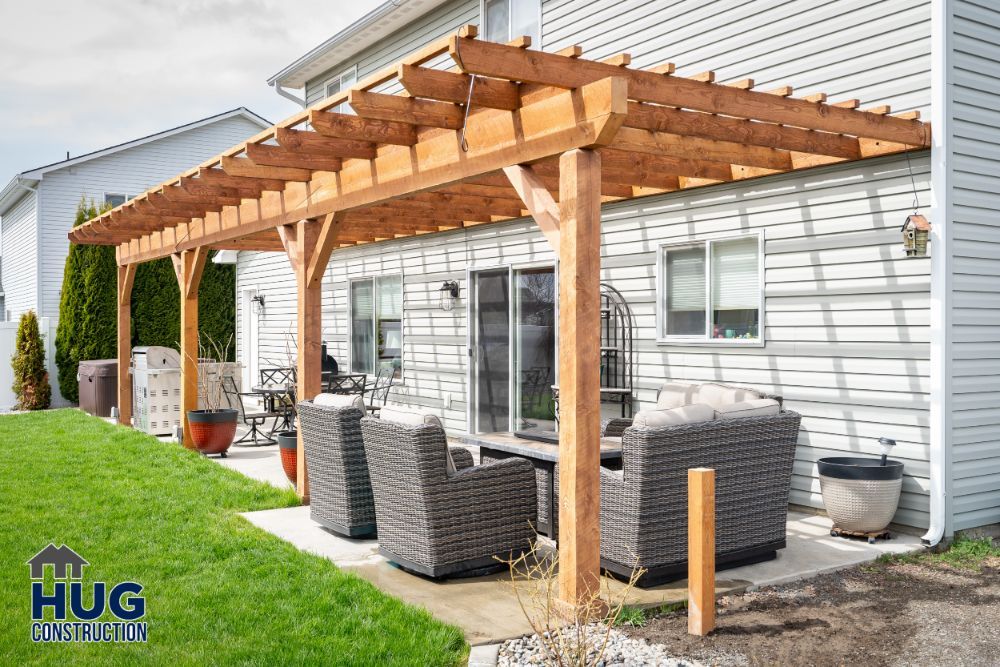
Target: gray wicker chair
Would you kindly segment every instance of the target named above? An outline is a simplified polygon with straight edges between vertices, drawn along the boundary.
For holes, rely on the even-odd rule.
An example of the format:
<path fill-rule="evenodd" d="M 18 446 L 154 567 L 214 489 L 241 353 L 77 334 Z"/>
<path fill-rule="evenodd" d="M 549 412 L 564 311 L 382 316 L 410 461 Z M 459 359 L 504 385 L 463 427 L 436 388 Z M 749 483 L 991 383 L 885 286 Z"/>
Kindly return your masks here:
<path fill-rule="evenodd" d="M 525 459 L 514 458 L 474 467 L 471 453 L 460 447 L 449 448 L 457 471 L 449 476 L 446 462 L 447 436 L 439 425 L 408 426 L 367 416 L 360 421 L 370 470 L 379 534 L 379 553 L 405 569 L 432 577 L 482 573 L 504 567 L 496 560 L 519 556 L 530 548 L 536 516 L 535 478 L 531 464 Z"/>
<path fill-rule="evenodd" d="M 376 518 L 368 467 L 360 426 L 362 411 L 355 407 L 337 407 L 317 405 L 310 401 L 299 401 L 298 406 L 299 421 L 310 479 L 310 515 L 312 519 L 338 534 L 350 537 L 374 536 L 376 530 Z"/>
<path fill-rule="evenodd" d="M 601 469 L 601 566 L 616 576 L 628 578 L 636 564 L 647 570 L 637 584 L 642 587 L 653 586 L 687 576 L 687 469 L 705 466 L 716 470 L 716 565 L 719 570 L 772 559 L 785 544 L 789 489 L 800 418 L 797 413 L 783 410 L 778 415 L 720 420 L 658 428 L 628 428 L 623 432 L 623 470 Z"/>

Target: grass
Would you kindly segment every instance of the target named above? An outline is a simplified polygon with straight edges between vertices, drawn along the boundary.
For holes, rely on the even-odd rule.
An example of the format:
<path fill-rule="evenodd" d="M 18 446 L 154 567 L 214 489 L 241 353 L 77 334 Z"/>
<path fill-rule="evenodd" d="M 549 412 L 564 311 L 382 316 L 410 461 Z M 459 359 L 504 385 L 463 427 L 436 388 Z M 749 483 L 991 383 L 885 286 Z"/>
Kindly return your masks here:
<path fill-rule="evenodd" d="M 4 664 L 209 665 L 213 664 L 452 665 L 464 663 L 468 649 L 459 629 L 438 622 L 426 612 L 385 595 L 365 581 L 250 525 L 238 512 L 298 505 L 295 494 L 247 479 L 193 453 L 125 428 L 113 426 L 72 409 L 39 413 L 0 416 L 0 505 L 5 513 L 0 539 L 0 651 Z M 26 561 L 49 542 L 68 545 L 89 561 L 83 582 L 136 581 L 144 586 L 148 644 L 34 644 L 30 638 L 30 579 Z"/>
<path fill-rule="evenodd" d="M 878 558 L 879 563 L 942 564 L 961 569 L 979 570 L 986 560 L 1000 558 L 1000 547 L 994 546 L 992 541 L 988 538 L 972 538 L 959 534 L 946 550 L 939 552 L 932 552 L 928 551 L 903 554 L 886 554 Z"/>

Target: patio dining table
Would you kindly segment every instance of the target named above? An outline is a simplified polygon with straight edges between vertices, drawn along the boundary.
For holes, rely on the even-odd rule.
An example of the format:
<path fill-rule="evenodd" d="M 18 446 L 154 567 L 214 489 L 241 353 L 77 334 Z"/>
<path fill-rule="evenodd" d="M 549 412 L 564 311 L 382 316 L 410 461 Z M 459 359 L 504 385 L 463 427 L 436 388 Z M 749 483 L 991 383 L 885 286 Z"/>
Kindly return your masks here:
<path fill-rule="evenodd" d="M 508 432 L 462 435 L 457 440 L 463 444 L 478 446 L 480 450 L 480 462 L 487 463 L 512 457 L 525 458 L 531 462 L 535 470 L 538 499 L 538 520 L 537 531 L 554 540 L 558 538 L 558 497 L 557 468 L 559 457 L 558 435 L 551 431 L 528 431 L 524 432 Z M 621 438 L 605 437 L 600 440 L 600 458 L 602 466 L 615 469 L 621 467 L 622 453 Z"/>
<path fill-rule="evenodd" d="M 253 392 L 262 395 L 268 411 L 273 412 L 280 415 L 280 419 L 277 419 L 271 433 L 286 430 L 294 430 L 296 385 L 284 384 L 264 384 L 252 387 Z"/>

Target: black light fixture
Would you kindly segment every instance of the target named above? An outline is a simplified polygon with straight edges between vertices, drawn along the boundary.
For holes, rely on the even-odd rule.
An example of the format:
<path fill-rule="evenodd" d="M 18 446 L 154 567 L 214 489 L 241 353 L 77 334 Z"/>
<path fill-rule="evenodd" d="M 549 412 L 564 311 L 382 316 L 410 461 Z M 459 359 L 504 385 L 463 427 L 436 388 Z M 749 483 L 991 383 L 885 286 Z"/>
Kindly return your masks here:
<path fill-rule="evenodd" d="M 454 308 L 454 303 L 458 296 L 459 292 L 459 284 L 455 281 L 445 281 L 439 289 L 440 296 L 439 305 L 443 311 L 450 311 Z"/>
<path fill-rule="evenodd" d="M 264 310 L 265 300 L 264 295 L 257 294 L 250 299 L 253 312 L 258 315 L 262 314 Z"/>

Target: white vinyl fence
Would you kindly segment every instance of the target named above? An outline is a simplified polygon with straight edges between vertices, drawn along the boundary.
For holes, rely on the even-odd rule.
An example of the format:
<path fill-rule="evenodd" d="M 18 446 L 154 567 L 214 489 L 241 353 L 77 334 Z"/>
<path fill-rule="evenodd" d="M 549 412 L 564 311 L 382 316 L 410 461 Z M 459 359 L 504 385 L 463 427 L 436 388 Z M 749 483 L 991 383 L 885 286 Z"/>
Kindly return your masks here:
<path fill-rule="evenodd" d="M 13 374 L 11 362 L 15 349 L 16 338 L 19 321 L 9 321 L 0 322 L 0 412 L 12 409 L 16 401 L 12 388 L 13 382 Z M 42 317 L 39 321 L 39 326 L 42 333 L 49 379 L 52 389 L 52 407 L 64 407 L 70 404 L 62 396 L 59 391 L 55 358 L 55 342 L 57 323 L 56 319 Z"/>

